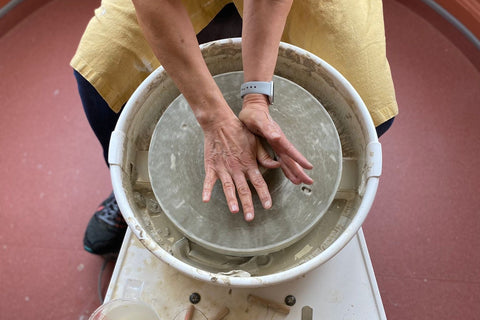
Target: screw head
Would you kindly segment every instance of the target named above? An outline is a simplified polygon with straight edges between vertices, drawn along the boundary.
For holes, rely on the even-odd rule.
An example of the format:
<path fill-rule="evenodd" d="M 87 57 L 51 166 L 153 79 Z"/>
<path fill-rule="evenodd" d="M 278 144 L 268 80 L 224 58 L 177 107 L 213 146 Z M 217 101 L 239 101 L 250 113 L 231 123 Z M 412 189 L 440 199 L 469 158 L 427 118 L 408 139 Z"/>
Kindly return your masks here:
<path fill-rule="evenodd" d="M 289 306 L 293 306 L 296 302 L 296 298 L 292 295 L 289 295 L 285 297 L 285 304 Z"/>
<path fill-rule="evenodd" d="M 192 304 L 198 304 L 200 302 L 201 298 L 200 294 L 199 294 L 195 292 L 190 295 L 189 299 Z"/>

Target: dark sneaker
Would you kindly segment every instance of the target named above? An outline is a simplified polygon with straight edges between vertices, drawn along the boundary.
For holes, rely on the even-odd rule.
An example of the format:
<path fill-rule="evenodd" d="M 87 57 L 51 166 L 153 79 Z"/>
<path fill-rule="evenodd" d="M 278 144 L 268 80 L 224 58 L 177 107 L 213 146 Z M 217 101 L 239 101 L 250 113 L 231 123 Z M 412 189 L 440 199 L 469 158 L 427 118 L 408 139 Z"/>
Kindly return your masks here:
<path fill-rule="evenodd" d="M 85 250 L 91 253 L 100 255 L 117 254 L 119 251 L 126 231 L 127 225 L 121 214 L 114 196 L 113 192 L 105 201 L 103 201 L 100 205 L 90 220 L 87 227 L 84 238 L 84 246 Z"/>

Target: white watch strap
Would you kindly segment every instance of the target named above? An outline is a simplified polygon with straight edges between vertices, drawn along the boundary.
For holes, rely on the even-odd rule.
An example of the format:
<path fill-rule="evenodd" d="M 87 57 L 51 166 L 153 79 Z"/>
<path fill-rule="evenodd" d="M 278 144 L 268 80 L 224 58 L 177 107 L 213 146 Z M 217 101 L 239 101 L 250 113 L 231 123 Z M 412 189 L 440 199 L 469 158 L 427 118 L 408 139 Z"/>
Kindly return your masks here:
<path fill-rule="evenodd" d="M 256 81 L 252 81 L 250 82 L 242 83 L 240 91 L 241 98 L 248 94 L 254 93 L 267 95 L 269 99 L 269 103 L 273 105 L 274 97 L 274 90 L 273 81 L 268 82 Z"/>

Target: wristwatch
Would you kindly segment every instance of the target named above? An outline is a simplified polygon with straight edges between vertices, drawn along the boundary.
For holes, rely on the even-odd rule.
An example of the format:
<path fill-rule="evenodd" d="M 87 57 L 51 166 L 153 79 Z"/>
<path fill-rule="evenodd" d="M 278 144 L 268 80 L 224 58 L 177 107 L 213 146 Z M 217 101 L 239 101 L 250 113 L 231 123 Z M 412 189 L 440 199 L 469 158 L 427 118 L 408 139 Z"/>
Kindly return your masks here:
<path fill-rule="evenodd" d="M 274 86 L 273 81 L 268 82 L 256 81 L 250 81 L 252 82 L 247 82 L 242 84 L 241 86 L 240 93 L 242 99 L 245 95 L 254 93 L 259 94 L 263 94 L 267 96 L 270 104 L 273 104 L 274 100 Z"/>

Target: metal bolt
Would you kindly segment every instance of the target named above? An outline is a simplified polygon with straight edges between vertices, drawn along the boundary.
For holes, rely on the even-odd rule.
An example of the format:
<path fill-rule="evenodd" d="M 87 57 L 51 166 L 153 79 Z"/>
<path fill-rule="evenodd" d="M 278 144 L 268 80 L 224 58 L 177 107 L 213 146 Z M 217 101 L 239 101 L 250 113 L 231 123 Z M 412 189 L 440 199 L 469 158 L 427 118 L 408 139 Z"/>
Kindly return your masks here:
<path fill-rule="evenodd" d="M 189 298 L 189 299 L 192 304 L 196 304 L 200 302 L 201 298 L 201 296 L 197 293 L 192 293 Z"/>
<path fill-rule="evenodd" d="M 284 302 L 285 300 L 285 304 L 289 306 L 293 306 L 296 302 L 296 298 L 292 295 L 288 295 L 287 297 L 286 295 Z"/>

